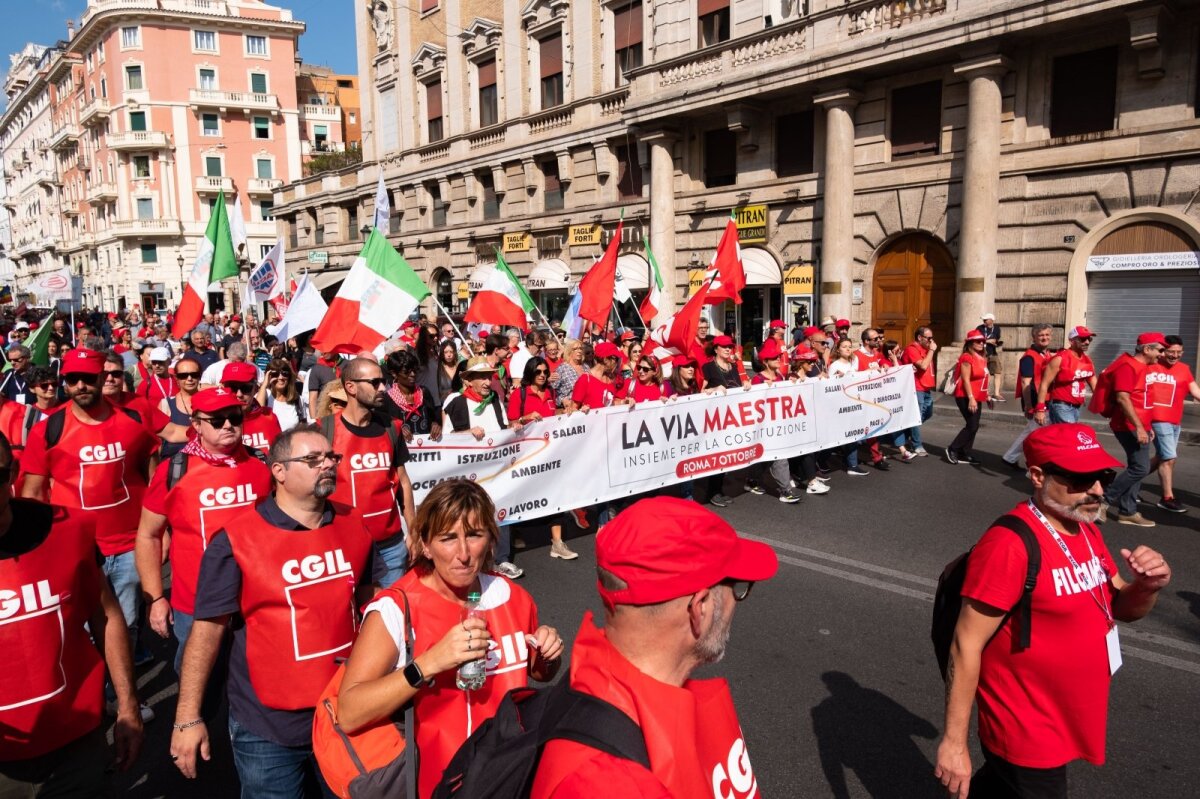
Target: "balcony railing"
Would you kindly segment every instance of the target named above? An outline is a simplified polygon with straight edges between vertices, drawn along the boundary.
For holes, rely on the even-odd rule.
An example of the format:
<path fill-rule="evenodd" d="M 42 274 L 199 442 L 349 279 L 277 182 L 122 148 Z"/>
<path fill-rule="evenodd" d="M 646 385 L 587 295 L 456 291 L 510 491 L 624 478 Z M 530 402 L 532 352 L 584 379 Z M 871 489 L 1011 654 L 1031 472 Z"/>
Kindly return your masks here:
<path fill-rule="evenodd" d="M 217 108 L 224 114 L 231 108 L 247 111 L 262 110 L 277 114 L 280 108 L 277 95 L 273 94 L 246 92 L 230 92 L 217 90 L 191 89 L 189 93 L 189 103 L 193 109 L 206 108 Z"/>
<path fill-rule="evenodd" d="M 64 149 L 75 144 L 80 136 L 80 130 L 75 124 L 67 124 L 56 129 L 51 135 L 48 142 L 50 149 L 55 150 Z"/>
<path fill-rule="evenodd" d="M 147 237 L 162 236 L 172 236 L 179 235 L 181 231 L 180 224 L 177 219 L 170 219 L 154 218 L 149 219 L 115 220 L 112 225 L 112 232 L 119 237 L 128 237 L 143 236 Z"/>
<path fill-rule="evenodd" d="M 851 35 L 882 29 L 899 27 L 903 24 L 946 11 L 946 0 L 886 0 L 850 12 L 848 30 Z"/>
<path fill-rule="evenodd" d="M 109 149 L 121 151 L 132 150 L 149 150 L 168 149 L 172 147 L 171 139 L 166 133 L 158 131 L 129 131 L 127 132 L 109 133 L 106 137 L 106 143 Z"/>
<path fill-rule="evenodd" d="M 271 195 L 284 184 L 281 179 L 274 179 L 252 178 L 248 181 L 247 190 L 248 195 Z"/>
<path fill-rule="evenodd" d="M 38 170 L 34 176 L 35 182 L 48 187 L 53 187 L 61 185 L 62 181 L 58 176 L 54 169 L 43 168 Z"/>
<path fill-rule="evenodd" d="M 228 193 L 232 193 L 233 189 L 232 178 L 225 176 L 200 176 L 195 179 L 195 191 L 200 194 L 216 194 L 221 191 Z"/>
<path fill-rule="evenodd" d="M 91 185 L 87 190 L 86 197 L 88 203 L 95 206 L 102 205 L 114 201 L 118 198 L 118 191 L 116 185 L 112 183 L 105 182 Z"/>
<path fill-rule="evenodd" d="M 341 110 L 339 106 L 312 105 L 302 105 L 300 108 L 300 115 L 302 119 L 306 119 L 339 122 L 341 121 Z"/>
<path fill-rule="evenodd" d="M 93 121 L 96 122 L 107 119 L 111 110 L 110 102 L 105 98 L 96 98 L 86 105 L 80 113 L 80 124 L 85 125 L 90 125 Z"/>
<path fill-rule="evenodd" d="M 225 0 L 92 0 L 80 22 L 80 28 L 98 13 L 114 10 L 156 10 L 197 13 L 212 16 L 233 16 Z"/>

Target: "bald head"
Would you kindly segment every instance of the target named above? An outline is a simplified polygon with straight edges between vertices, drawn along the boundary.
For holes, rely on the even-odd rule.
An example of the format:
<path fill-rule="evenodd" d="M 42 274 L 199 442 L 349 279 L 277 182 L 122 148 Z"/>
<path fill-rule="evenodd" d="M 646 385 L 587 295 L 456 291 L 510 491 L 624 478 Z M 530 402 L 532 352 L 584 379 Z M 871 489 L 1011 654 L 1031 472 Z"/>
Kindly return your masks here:
<path fill-rule="evenodd" d="M 378 362 L 371 358 L 359 356 L 349 361 L 343 365 L 341 373 L 343 383 L 361 379 L 368 379 L 382 375 L 382 370 Z"/>

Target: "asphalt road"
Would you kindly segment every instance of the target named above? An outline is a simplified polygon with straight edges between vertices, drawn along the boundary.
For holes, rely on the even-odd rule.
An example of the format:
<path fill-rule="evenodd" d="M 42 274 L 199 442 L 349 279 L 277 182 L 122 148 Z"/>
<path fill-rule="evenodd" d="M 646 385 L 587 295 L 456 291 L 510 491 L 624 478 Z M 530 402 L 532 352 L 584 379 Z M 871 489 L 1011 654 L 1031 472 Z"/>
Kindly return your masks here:
<path fill-rule="evenodd" d="M 976 445 L 983 467 L 951 466 L 932 456 L 858 479 L 835 473 L 832 492 L 789 507 L 768 496 L 741 495 L 722 513 L 738 530 L 769 542 L 781 556 L 780 573 L 739 605 L 726 659 L 703 674 L 730 680 L 761 794 L 770 797 L 865 797 L 899 799 L 941 796 L 931 766 L 941 725 L 943 687 L 928 637 L 932 593 L 943 565 L 970 546 L 993 519 L 1027 496 L 1028 481 L 998 460 L 1018 428 L 986 416 Z M 1144 542 L 1162 551 L 1175 573 L 1151 617 L 1121 629 L 1125 665 L 1114 679 L 1110 703 L 1107 765 L 1099 769 L 1082 763 L 1071 765 L 1072 797 L 1189 796 L 1200 782 L 1195 737 L 1200 723 L 1200 519 L 1200 446 L 1184 445 L 1177 470 L 1178 498 L 1196 510 L 1180 516 L 1146 506 L 1142 511 L 1160 524 L 1152 530 L 1108 523 L 1104 535 L 1112 552 Z M 147 746 L 141 762 L 122 781 L 123 794 L 133 797 L 227 796 L 237 789 L 226 741 L 220 741 L 200 780 L 186 785 L 170 765 L 166 752 L 174 706 L 170 668 L 157 664 L 144 671 L 140 680 L 160 719 L 147 726 Z M 572 639 L 585 610 L 602 611 L 595 592 L 593 536 L 580 532 L 570 543 L 582 556 L 572 563 L 549 559 L 545 535 L 534 529 L 516 560 L 527 572 L 522 583 L 538 601 L 542 619 Z M 957 418 L 941 409 L 926 427 L 926 442 L 937 455 L 958 430 Z M 1146 482 L 1142 495 L 1158 500 L 1157 479 Z M 1106 435 L 1106 447 L 1120 455 L 1115 440 Z"/>

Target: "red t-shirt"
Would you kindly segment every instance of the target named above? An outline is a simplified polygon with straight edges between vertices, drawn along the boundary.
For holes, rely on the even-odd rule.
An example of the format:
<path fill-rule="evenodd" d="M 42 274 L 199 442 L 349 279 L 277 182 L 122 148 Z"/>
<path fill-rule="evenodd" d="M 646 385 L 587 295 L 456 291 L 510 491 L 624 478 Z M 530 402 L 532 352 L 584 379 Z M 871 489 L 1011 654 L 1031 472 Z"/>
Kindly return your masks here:
<path fill-rule="evenodd" d="M 990 751 L 1017 765 L 1032 768 L 1054 768 L 1081 757 L 1097 765 L 1103 764 L 1110 678 L 1105 637 L 1110 627 L 1098 601 L 1110 608 L 1114 595 L 1110 578 L 1118 571 L 1097 527 L 1086 524 L 1083 534 L 1061 536 L 1093 587 L 1089 592 L 1043 524 L 1021 503 L 1011 512 L 1027 521 L 1041 548 L 1041 566 L 1032 596 L 1031 645 L 1014 653 L 1013 626 L 1005 622 L 983 651 L 977 693 L 980 740 Z M 1021 597 L 1028 562 L 1025 547 L 1016 533 L 995 526 L 986 532 L 970 555 L 962 595 L 1002 610 L 1009 610 Z"/>
<path fill-rule="evenodd" d="M 933 390 L 936 386 L 936 369 L 931 361 L 929 368 L 923 369 L 918 365 L 928 353 L 928 349 L 914 341 L 906 347 L 901 356 L 901 364 L 912 364 L 914 368 L 915 387 L 918 392 L 927 392 Z"/>
<path fill-rule="evenodd" d="M 1058 371 L 1048 393 L 1048 400 L 1063 402 L 1078 406 L 1082 405 L 1086 399 L 1085 390 L 1091 377 L 1095 374 L 1095 366 L 1087 354 L 1078 355 L 1070 349 L 1064 349 L 1055 356 L 1060 359 Z"/>
<path fill-rule="evenodd" d="M 988 396 L 988 375 L 986 358 L 968 353 L 963 353 L 956 363 L 955 369 L 958 380 L 954 397 L 959 398 L 967 398 L 966 387 L 961 378 L 961 366 L 965 363 L 970 364 L 970 383 L 971 395 L 979 402 L 985 401 Z"/>
<path fill-rule="evenodd" d="M 572 400 L 579 406 L 586 406 L 590 409 L 610 406 L 615 396 L 615 388 L 613 383 L 600 380 L 590 373 L 584 373 L 577 379 L 572 392 Z"/>
<path fill-rule="evenodd" d="M 269 408 L 259 406 L 245 414 L 242 437 L 244 445 L 266 453 L 282 431 L 278 419 Z"/>
<path fill-rule="evenodd" d="M 855 350 L 854 354 L 856 365 L 856 371 L 862 372 L 867 371 L 874 366 L 885 368 L 890 365 L 883 358 L 881 354 L 873 352 L 868 354 L 860 350 Z"/>
<path fill-rule="evenodd" d="M 1146 395 L 1146 379 L 1148 368 L 1146 364 L 1134 357 L 1124 355 L 1111 367 L 1110 378 L 1115 400 L 1115 392 L 1129 392 L 1132 405 L 1144 429 L 1149 429 L 1151 424 L 1151 414 Z M 1126 416 L 1120 404 L 1113 402 L 1116 409 L 1110 420 L 1110 428 L 1114 431 L 1135 431 L 1136 427 Z"/>
<path fill-rule="evenodd" d="M 119 409 L 114 408 L 108 419 L 98 425 L 86 424 L 76 418 L 69 404 L 60 411 L 64 417 L 62 433 L 56 445 L 47 451 L 45 435 L 49 419 L 41 421 L 33 428 L 22 462 L 23 473 L 46 476 L 50 481 L 50 503 L 93 511 L 95 515 L 98 547 L 105 556 L 132 551 L 140 518 L 142 498 L 147 486 L 145 471 L 149 457 L 157 449 L 158 439 Z"/>
<path fill-rule="evenodd" d="M 653 383 L 644 384 L 634 379 L 630 379 L 623 385 L 620 395 L 623 398 L 631 398 L 637 403 L 656 401 L 662 399 L 663 391 L 661 386 Z"/>
<path fill-rule="evenodd" d="M 1152 422 L 1162 422 L 1174 424 L 1181 424 L 1184 403 L 1190 394 L 1189 387 L 1196 380 L 1189 366 L 1178 360 L 1173 367 L 1168 367 L 1160 361 L 1147 369 L 1145 402 L 1149 406 Z"/>
<path fill-rule="evenodd" d="M 507 407 L 507 418 L 512 421 L 517 421 L 523 416 L 535 412 L 539 413 L 544 418 L 553 417 L 556 413 L 555 394 L 548 389 L 543 396 L 539 396 L 535 390 L 529 387 L 515 386 L 509 397 Z M 522 394 L 524 394 L 524 400 L 522 405 Z"/>

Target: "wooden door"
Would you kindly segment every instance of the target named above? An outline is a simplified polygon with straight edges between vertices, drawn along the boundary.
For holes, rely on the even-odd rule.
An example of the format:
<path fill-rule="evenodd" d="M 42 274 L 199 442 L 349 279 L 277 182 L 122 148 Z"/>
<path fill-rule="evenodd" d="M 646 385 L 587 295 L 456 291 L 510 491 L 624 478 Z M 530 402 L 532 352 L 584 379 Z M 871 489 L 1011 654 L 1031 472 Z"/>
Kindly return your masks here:
<path fill-rule="evenodd" d="M 924 326 L 930 326 L 938 343 L 947 343 L 953 340 L 955 273 L 953 262 L 945 248 L 934 238 L 920 233 L 905 235 L 892 242 L 878 257 L 873 278 L 873 326 L 882 330 L 887 338 L 892 338 L 904 345 L 913 340 L 916 330 Z"/>

